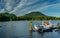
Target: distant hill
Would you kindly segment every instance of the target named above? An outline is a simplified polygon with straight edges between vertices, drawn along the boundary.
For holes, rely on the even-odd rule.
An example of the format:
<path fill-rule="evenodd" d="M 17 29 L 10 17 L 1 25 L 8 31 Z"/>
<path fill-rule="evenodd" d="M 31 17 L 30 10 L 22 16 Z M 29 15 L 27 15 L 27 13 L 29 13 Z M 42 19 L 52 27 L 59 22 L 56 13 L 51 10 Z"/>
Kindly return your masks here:
<path fill-rule="evenodd" d="M 0 13 L 0 21 L 15 21 L 16 19 L 16 15 L 7 13 Z"/>
<path fill-rule="evenodd" d="M 29 13 L 23 16 L 36 16 L 34 17 L 41 16 L 46 16 L 46 15 L 40 12 L 33 12 Z"/>

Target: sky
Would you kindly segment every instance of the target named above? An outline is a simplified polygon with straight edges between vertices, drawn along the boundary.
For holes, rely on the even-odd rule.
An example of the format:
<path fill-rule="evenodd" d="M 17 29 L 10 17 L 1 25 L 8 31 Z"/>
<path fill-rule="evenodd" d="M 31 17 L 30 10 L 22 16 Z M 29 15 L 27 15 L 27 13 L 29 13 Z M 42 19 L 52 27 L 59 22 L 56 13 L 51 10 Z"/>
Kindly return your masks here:
<path fill-rule="evenodd" d="M 41 12 L 46 15 L 51 16 L 53 16 L 60 17 L 60 0 L 0 0 L 0 13 L 9 12 L 7 13 L 12 13 L 19 16 L 22 16 L 29 13 L 33 11 L 37 11 Z"/>

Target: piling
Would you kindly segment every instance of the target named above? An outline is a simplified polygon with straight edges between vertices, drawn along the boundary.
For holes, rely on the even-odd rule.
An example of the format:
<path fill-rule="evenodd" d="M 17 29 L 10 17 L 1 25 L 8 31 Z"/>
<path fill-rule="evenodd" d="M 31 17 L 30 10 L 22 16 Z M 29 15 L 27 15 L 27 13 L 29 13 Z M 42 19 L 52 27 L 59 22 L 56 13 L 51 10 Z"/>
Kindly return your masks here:
<path fill-rule="evenodd" d="M 34 31 L 33 30 L 32 25 L 32 21 L 30 21 L 30 32 Z"/>

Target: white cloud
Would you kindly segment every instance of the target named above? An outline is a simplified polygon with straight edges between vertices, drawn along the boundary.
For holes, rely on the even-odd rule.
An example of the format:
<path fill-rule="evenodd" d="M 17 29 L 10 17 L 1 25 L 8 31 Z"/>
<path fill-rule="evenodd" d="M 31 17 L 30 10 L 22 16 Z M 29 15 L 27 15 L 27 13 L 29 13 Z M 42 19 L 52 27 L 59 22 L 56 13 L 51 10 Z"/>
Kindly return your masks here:
<path fill-rule="evenodd" d="M 6 0 L 6 2 L 5 9 L 10 10 L 13 8 L 10 6 L 11 0 Z"/>
<path fill-rule="evenodd" d="M 27 11 L 28 12 L 28 11 L 36 10 L 38 8 L 42 6 L 44 6 L 48 4 L 48 1 L 45 2 L 41 4 L 37 4 L 26 8 L 24 8 L 24 6 L 28 6 L 29 4 L 32 4 L 37 2 L 40 2 L 38 0 L 35 0 L 35 2 L 31 0 L 31 1 L 28 2 L 28 1 L 27 1 L 23 3 L 23 1 L 20 2 L 19 6 L 18 6 L 15 8 L 16 9 L 10 12 L 12 12 L 15 13 L 17 10 L 19 14 L 19 12 L 22 12 L 22 13 Z M 21 9 L 21 8 L 24 8 L 24 9 Z M 29 10 L 27 11 L 27 10 Z M 32 2 L 31 1 L 32 1 Z M 20 11 L 19 11 L 20 10 Z"/>
<path fill-rule="evenodd" d="M 10 12 L 14 12 L 20 9 L 22 10 L 21 8 L 24 8 L 25 6 L 28 6 L 40 0 L 21 0 L 19 4 L 16 8 L 14 8 L 14 10 Z M 24 9 L 23 10 L 24 10 Z"/>
<path fill-rule="evenodd" d="M 55 1 L 53 0 L 53 2 L 51 2 L 52 0 L 50 1 L 48 0 L 46 1 L 45 0 L 22 0 L 21 1 L 19 0 L 16 2 L 16 0 L 5 0 L 6 2 L 5 8 L 2 10 L 1 11 L 3 11 L 4 10 L 4 11 L 10 11 L 10 13 L 22 14 L 22 15 L 31 11 L 45 11 L 48 10 L 48 9 L 53 8 L 53 9 L 60 9 L 60 4 L 59 3 L 60 3 L 60 0 L 55 0 Z M 19 1 L 19 3 L 16 5 L 16 3 Z M 54 3 L 58 3 L 58 4 L 54 4 Z M 51 5 L 51 4 L 53 4 Z M 51 4 L 50 3 L 51 3 Z M 5 9 L 5 10 L 4 9 Z"/>
<path fill-rule="evenodd" d="M 7 10 L 7 11 L 9 11 L 9 12 L 11 11 L 14 10 L 15 7 L 18 5 L 19 2 L 20 2 L 19 0 L 16 1 L 16 0 L 5 0 L 6 1 L 6 4 L 5 4 L 5 11 Z M 16 5 L 16 3 L 18 4 Z M 18 3 L 17 2 L 18 2 Z"/>
<path fill-rule="evenodd" d="M 3 8 L 2 10 L 1 8 L 0 13 L 4 13 L 5 12 Z"/>
<path fill-rule="evenodd" d="M 56 3 L 58 4 L 53 4 L 45 6 L 40 8 L 41 11 L 45 11 L 49 9 L 50 8 L 54 9 L 55 8 L 59 8 L 60 10 L 60 3 Z"/>
<path fill-rule="evenodd" d="M 23 7 L 27 1 L 28 0 L 21 0 L 17 7 L 15 8 L 14 9 L 14 10 L 9 13 L 12 13 L 19 9 Z"/>

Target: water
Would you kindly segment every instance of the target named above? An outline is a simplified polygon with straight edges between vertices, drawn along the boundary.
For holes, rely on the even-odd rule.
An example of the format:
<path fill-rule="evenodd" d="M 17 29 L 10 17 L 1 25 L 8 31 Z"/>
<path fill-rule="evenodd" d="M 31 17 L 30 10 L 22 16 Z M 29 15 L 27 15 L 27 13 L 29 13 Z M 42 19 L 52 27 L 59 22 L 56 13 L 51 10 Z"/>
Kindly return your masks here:
<path fill-rule="evenodd" d="M 36 32 L 29 32 L 29 21 L 11 21 L 7 22 L 0 22 L 0 26 L 3 26 L 1 27 L 0 28 L 0 38 L 60 38 L 60 30 L 56 32 L 55 31 L 51 32 L 40 33 Z M 41 22 L 43 21 L 32 21 L 34 26 L 36 24 L 41 25 Z M 60 22 L 60 21 L 51 21 L 54 25 L 57 25 L 58 22 Z"/>

